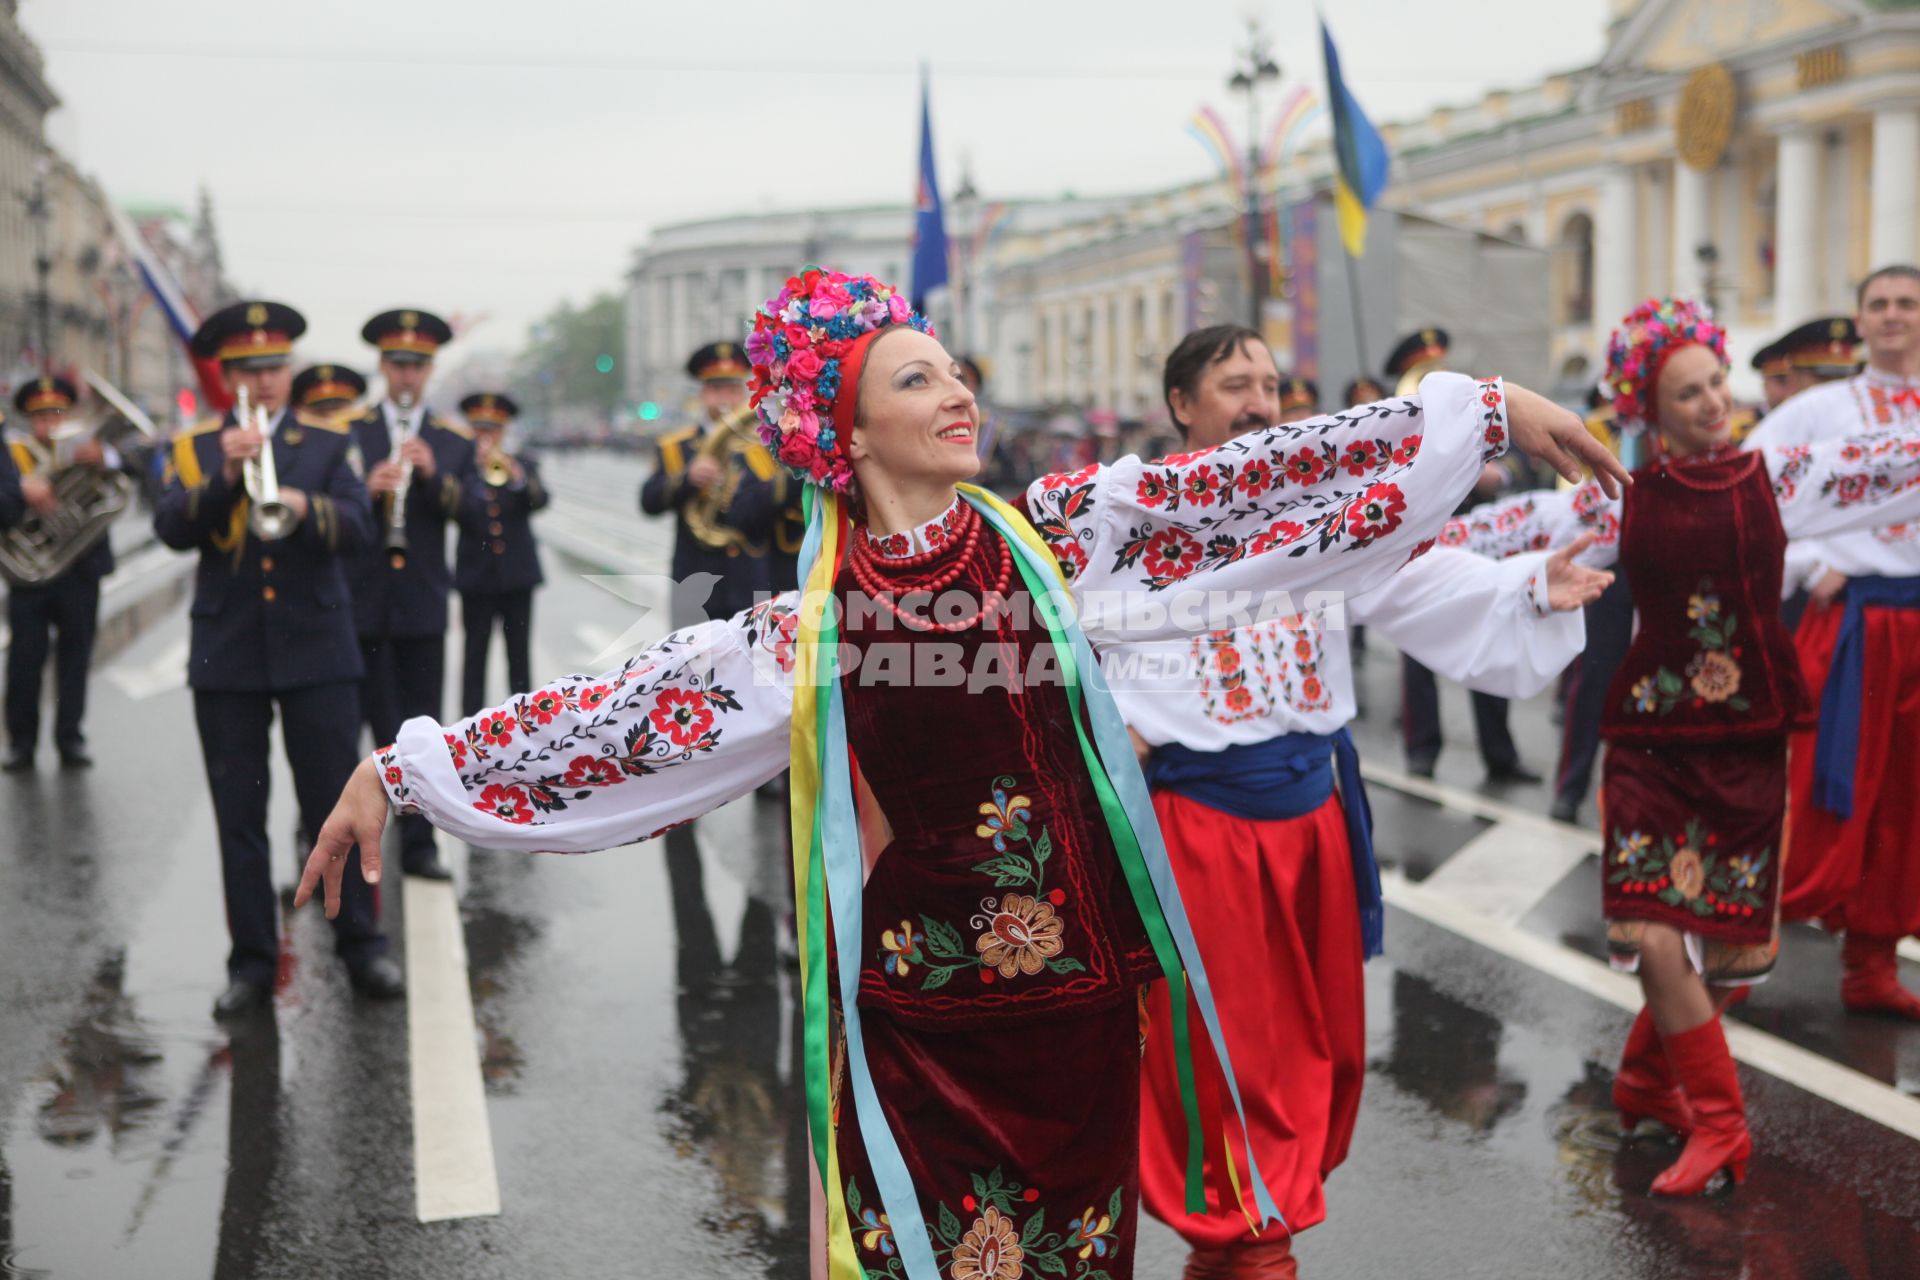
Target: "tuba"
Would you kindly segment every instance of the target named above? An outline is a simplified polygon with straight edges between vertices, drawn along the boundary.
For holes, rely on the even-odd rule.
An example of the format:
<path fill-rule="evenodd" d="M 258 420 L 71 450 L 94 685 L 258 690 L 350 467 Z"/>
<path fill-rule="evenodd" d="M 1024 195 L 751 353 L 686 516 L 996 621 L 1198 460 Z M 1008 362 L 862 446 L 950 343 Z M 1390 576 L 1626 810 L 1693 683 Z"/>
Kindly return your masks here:
<path fill-rule="evenodd" d="M 690 498 L 682 511 L 687 527 L 702 545 L 735 553 L 754 550 L 745 535 L 721 522 L 720 516 L 731 503 L 743 478 L 743 464 L 729 458 L 735 444 L 759 445 L 758 439 L 745 433 L 742 429 L 755 418 L 755 410 L 749 405 L 742 405 L 716 421 L 699 448 L 696 457 L 711 459 L 721 464 L 724 474 L 718 482 Z"/>
<path fill-rule="evenodd" d="M 238 392 L 234 409 L 236 425 L 259 431 L 262 436 L 261 452 L 255 457 L 245 461 L 242 470 L 244 487 L 249 501 L 248 526 L 252 533 L 262 542 L 279 540 L 293 532 L 297 519 L 292 508 L 280 498 L 270 418 L 265 406 L 252 406 L 247 389 L 243 385 Z"/>
<path fill-rule="evenodd" d="M 133 500 L 136 485 L 125 474 L 108 468 L 71 465 L 72 447 L 87 435 L 125 454 L 148 448 L 160 438 L 157 429 L 141 410 L 90 369 L 82 375 L 112 411 L 95 426 L 70 428 L 56 436 L 44 463 L 58 506 L 50 512 L 29 511 L 20 524 L 0 535 L 0 576 L 16 587 L 39 587 L 59 577 L 99 540 Z"/>

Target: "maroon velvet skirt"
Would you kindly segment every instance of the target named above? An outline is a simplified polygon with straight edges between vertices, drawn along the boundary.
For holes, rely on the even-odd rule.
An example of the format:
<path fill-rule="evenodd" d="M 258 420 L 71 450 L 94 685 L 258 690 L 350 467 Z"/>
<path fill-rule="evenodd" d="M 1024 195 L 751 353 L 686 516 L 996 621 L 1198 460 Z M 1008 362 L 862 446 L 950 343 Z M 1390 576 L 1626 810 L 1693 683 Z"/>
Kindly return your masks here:
<path fill-rule="evenodd" d="M 920 1205 L 942 1275 L 958 1280 L 996 1280 L 1035 1275 L 1077 1276 L 1102 1271 L 1114 1280 L 1131 1278 L 1137 1220 L 1141 1034 L 1137 1003 L 1129 1000 L 1100 1012 L 942 1033 L 905 1026 L 882 1010 L 861 1006 L 861 1024 L 875 1089 L 921 1198 Z M 852 1098 L 843 1088 L 838 1097 L 838 1151 L 857 1258 L 868 1275 L 905 1276 L 866 1160 Z"/>
<path fill-rule="evenodd" d="M 1603 908 L 1616 957 L 1637 952 L 1638 924 L 1665 923 L 1717 946 L 1715 951 L 1764 949 L 1767 968 L 1777 944 L 1779 883 L 1787 778 L 1785 739 L 1662 747 L 1609 744 L 1604 763 L 1601 802 L 1604 837 L 1602 872 Z M 1743 974 L 1715 973 L 1722 966 L 1708 963 L 1708 977 L 1751 976 L 1758 956 L 1746 955 Z"/>

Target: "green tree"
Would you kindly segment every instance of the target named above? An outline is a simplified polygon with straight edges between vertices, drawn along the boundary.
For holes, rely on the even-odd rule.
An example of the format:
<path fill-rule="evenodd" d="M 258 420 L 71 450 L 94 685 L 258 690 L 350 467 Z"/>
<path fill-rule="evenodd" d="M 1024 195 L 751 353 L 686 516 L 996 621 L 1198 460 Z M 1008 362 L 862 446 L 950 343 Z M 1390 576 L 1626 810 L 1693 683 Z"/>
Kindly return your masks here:
<path fill-rule="evenodd" d="M 516 381 L 525 394 L 525 407 L 546 417 L 555 408 L 587 409 L 611 417 L 622 401 L 624 306 L 618 294 L 603 293 L 578 309 L 565 301 L 530 329 L 527 344 L 519 357 Z"/>

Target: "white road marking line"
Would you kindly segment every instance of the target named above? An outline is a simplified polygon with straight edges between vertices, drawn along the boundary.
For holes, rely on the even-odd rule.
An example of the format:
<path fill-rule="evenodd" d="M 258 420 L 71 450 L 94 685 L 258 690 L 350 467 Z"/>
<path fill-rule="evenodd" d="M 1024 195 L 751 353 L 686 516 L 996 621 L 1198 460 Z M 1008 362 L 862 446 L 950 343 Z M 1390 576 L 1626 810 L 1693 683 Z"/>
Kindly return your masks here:
<path fill-rule="evenodd" d="M 1514 824 L 1530 831 L 1534 838 L 1556 850 L 1570 848 L 1573 841 L 1582 840 L 1585 851 L 1597 850 L 1602 837 L 1597 828 L 1562 823 L 1485 796 L 1421 778 L 1362 759 L 1362 772 L 1367 781 L 1438 803 L 1444 807 L 1501 824 Z M 1484 870 L 1491 872 L 1497 864 L 1501 875 L 1513 877 L 1516 884 L 1526 882 L 1540 887 L 1539 895 L 1509 918 L 1519 920 L 1549 892 L 1560 876 L 1579 862 L 1577 857 L 1560 869 L 1552 881 L 1541 884 L 1529 868 L 1537 847 L 1516 840 L 1504 843 L 1508 855 L 1495 864 L 1490 860 Z M 1920 964 L 1920 940 L 1909 936 L 1898 943 L 1899 956 Z M 1428 886 L 1450 887 L 1446 868 L 1466 852 L 1464 848 L 1429 878 Z M 1471 880 L 1474 893 L 1484 892 L 1483 879 Z"/>
<path fill-rule="evenodd" d="M 1631 976 L 1614 972 L 1608 965 L 1513 925 L 1491 918 L 1449 897 L 1408 881 L 1397 871 L 1383 871 L 1383 896 L 1388 903 L 1478 945 L 1514 959 L 1624 1010 L 1637 1011 L 1643 1002 L 1639 982 Z M 1731 1050 L 1737 1060 L 1909 1138 L 1920 1139 L 1920 1099 L 1732 1018 L 1724 1023 Z"/>
<path fill-rule="evenodd" d="M 185 687 L 189 652 L 189 639 L 182 637 L 170 643 L 150 660 L 137 663 L 125 660 L 117 660 L 109 665 L 105 676 L 130 700 L 141 701 Z"/>
<path fill-rule="evenodd" d="M 1473 839 L 1446 860 L 1424 881 L 1428 891 L 1443 893 L 1459 901 L 1477 904 L 1483 913 L 1506 924 L 1516 924 L 1595 848 L 1595 837 L 1583 833 L 1526 826 L 1500 822 Z"/>
<path fill-rule="evenodd" d="M 405 878 L 405 907 L 409 1046 L 417 1220 L 424 1222 L 500 1214 L 500 1196 L 477 1045 L 463 932 L 452 882 Z"/>

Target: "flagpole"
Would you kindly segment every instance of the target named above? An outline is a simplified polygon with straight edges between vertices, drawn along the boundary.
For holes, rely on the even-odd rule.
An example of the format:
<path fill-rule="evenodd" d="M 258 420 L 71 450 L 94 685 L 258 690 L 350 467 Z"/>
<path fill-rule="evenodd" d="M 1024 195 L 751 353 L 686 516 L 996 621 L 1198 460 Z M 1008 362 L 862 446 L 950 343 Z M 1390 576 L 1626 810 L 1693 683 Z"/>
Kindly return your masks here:
<path fill-rule="evenodd" d="M 1360 289 L 1355 257 L 1347 248 L 1342 237 L 1342 252 L 1345 259 L 1347 280 L 1349 289 L 1350 310 L 1356 345 L 1357 375 L 1373 377 L 1369 359 L 1369 349 L 1366 341 Z"/>

